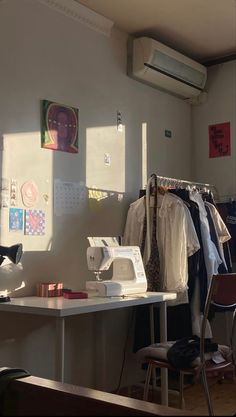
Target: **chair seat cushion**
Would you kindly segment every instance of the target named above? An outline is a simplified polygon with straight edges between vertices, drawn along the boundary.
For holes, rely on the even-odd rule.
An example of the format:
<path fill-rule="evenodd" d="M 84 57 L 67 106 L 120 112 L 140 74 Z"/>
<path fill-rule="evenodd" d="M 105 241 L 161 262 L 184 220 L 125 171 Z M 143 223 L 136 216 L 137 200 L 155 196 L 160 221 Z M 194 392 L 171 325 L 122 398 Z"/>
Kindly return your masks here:
<path fill-rule="evenodd" d="M 139 363 L 143 363 L 147 362 L 147 359 L 153 359 L 160 360 L 168 362 L 167 353 L 170 348 L 174 345 L 175 341 L 170 341 L 163 343 L 156 343 L 140 349 L 136 353 L 136 357 Z M 230 361 L 232 360 L 232 352 L 229 346 L 223 345 L 218 345 L 218 350 L 214 352 L 209 352 L 205 353 L 205 360 L 211 360 L 215 363 L 221 363 L 225 361 L 225 360 Z M 193 367 L 200 365 L 200 358 L 199 356 L 191 362 L 190 366 Z"/>

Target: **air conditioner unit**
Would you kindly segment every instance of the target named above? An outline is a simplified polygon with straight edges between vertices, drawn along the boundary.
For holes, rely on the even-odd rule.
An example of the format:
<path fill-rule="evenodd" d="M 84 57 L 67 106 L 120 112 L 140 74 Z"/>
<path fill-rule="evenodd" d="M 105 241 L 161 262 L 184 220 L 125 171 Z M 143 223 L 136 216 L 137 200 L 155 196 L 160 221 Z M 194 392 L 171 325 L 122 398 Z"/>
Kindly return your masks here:
<path fill-rule="evenodd" d="M 190 99 L 198 96 L 203 91 L 206 81 L 207 75 L 207 71 L 206 67 L 176 51 L 153 39 L 148 37 L 130 38 L 128 45 L 128 73 L 131 77 L 146 83 L 150 85 L 178 96 L 186 99 Z"/>

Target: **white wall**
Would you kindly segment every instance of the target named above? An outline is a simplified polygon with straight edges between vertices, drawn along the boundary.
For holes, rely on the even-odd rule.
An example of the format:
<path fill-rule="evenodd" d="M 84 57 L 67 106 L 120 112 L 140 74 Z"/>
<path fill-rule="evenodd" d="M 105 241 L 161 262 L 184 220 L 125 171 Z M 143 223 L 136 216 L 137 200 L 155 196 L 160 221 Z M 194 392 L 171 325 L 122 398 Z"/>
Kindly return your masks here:
<path fill-rule="evenodd" d="M 18 208 L 24 208 L 20 194 L 20 187 L 25 181 L 33 179 L 39 187 L 39 199 L 35 208 L 44 210 L 46 214 L 46 232 L 44 236 L 29 237 L 20 232 L 9 232 L 8 227 L 9 208 L 1 208 L 1 244 L 8 245 L 23 241 L 24 253 L 21 265 L 2 267 L 0 273 L 0 290 L 8 290 L 11 296 L 21 296 L 35 294 L 37 281 L 63 281 L 65 286 L 75 290 L 84 288 L 86 279 L 91 279 L 86 263 L 87 236 L 115 236 L 122 235 L 129 203 L 137 198 L 146 176 L 141 164 L 146 157 L 142 155 L 143 141 L 147 141 L 147 176 L 153 173 L 191 180 L 191 107 L 184 101 L 133 80 L 126 75 L 126 35 L 113 29 L 110 39 L 34 0 L 13 0 L 0 3 L 0 54 L 1 58 L 0 75 L 0 134 L 3 138 L 3 149 L 1 153 L 2 177 L 9 180 L 16 179 L 18 186 Z M 0 315 L 1 333 L 0 352 L 2 365 L 26 367 L 34 375 L 53 377 L 53 324 L 51 320 Z M 66 367 L 66 380 L 84 385 L 99 386 L 99 371 L 96 367 L 95 342 L 99 348 L 99 340 L 94 340 L 94 327 L 100 316 L 86 316 L 69 320 L 67 324 L 67 358 L 75 353 L 76 359 Z M 40 99 L 46 99 L 79 108 L 79 154 L 70 154 L 40 148 Z M 127 329 L 127 311 L 121 312 L 111 312 L 106 320 L 107 340 L 113 340 L 108 349 L 109 387 L 117 385 Z M 53 180 L 80 182 L 85 188 L 86 196 L 76 214 L 56 216 L 53 209 Z M 116 131 L 116 114 L 117 110 L 121 112 L 124 125 L 123 134 Z M 111 166 L 105 166 L 103 158 L 107 151 L 111 156 Z M 167 140 L 164 136 L 164 129 L 172 130 L 172 138 Z M 100 194 L 91 193 L 91 188 L 102 190 Z M 114 318 L 118 324 L 114 335 Z M 24 282 L 26 287 L 15 291 Z M 48 203 L 43 197 L 48 194 Z"/>
<path fill-rule="evenodd" d="M 236 125 L 236 61 L 219 64 L 208 68 L 208 79 L 207 83 L 208 97 L 206 103 L 192 108 L 192 117 L 193 153 L 194 177 L 196 181 L 212 184 L 216 186 L 219 201 L 230 201 L 230 198 L 236 198 L 236 149 L 235 145 Z M 214 158 L 209 158 L 209 149 L 208 126 L 226 122 L 230 122 L 231 152 L 231 156 L 226 156 Z M 230 344 L 230 332 L 232 321 L 232 313 L 226 314 L 216 314 L 212 326 L 217 342 L 223 344 Z M 233 270 L 235 271 L 236 266 L 234 263 Z"/>
<path fill-rule="evenodd" d="M 219 64 L 208 68 L 208 78 L 206 87 L 208 92 L 208 97 L 206 103 L 201 105 L 192 107 L 192 129 L 194 152 L 193 151 L 194 174 L 195 181 L 214 184 L 217 188 L 221 200 L 227 198 L 236 196 L 236 153 L 235 142 L 236 120 L 236 61 Z M 230 122 L 231 146 L 231 155 L 214 158 L 209 158 L 209 149 L 208 126 L 225 122 Z"/>

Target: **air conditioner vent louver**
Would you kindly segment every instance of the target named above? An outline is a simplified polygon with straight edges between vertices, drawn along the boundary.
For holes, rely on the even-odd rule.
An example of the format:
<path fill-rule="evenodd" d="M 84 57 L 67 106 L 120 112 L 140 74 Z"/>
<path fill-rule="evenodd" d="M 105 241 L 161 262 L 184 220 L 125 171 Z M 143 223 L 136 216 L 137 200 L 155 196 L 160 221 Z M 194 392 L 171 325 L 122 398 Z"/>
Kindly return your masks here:
<path fill-rule="evenodd" d="M 153 56 L 151 65 L 160 70 L 171 76 L 176 77 L 174 78 L 179 79 L 196 86 L 201 89 L 204 84 L 205 75 L 201 72 L 186 64 L 159 51 L 155 50 Z"/>
<path fill-rule="evenodd" d="M 146 37 L 132 39 L 131 50 L 128 55 L 128 74 L 132 77 L 156 87 L 174 94 L 181 97 L 186 98 L 196 97 L 203 89 L 205 85 L 207 73 L 205 67 L 197 62 L 164 45 L 157 41 Z"/>

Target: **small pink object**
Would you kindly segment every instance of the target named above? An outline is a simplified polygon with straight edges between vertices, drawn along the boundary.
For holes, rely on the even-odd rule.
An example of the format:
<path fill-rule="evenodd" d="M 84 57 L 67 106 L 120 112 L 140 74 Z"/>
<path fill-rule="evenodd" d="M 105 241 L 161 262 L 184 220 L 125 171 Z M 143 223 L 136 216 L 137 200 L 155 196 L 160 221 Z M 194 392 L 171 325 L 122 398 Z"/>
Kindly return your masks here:
<path fill-rule="evenodd" d="M 83 299 L 88 298 L 88 293 L 84 292 L 76 292 L 70 291 L 68 292 L 63 292 L 63 297 L 69 299 Z"/>

